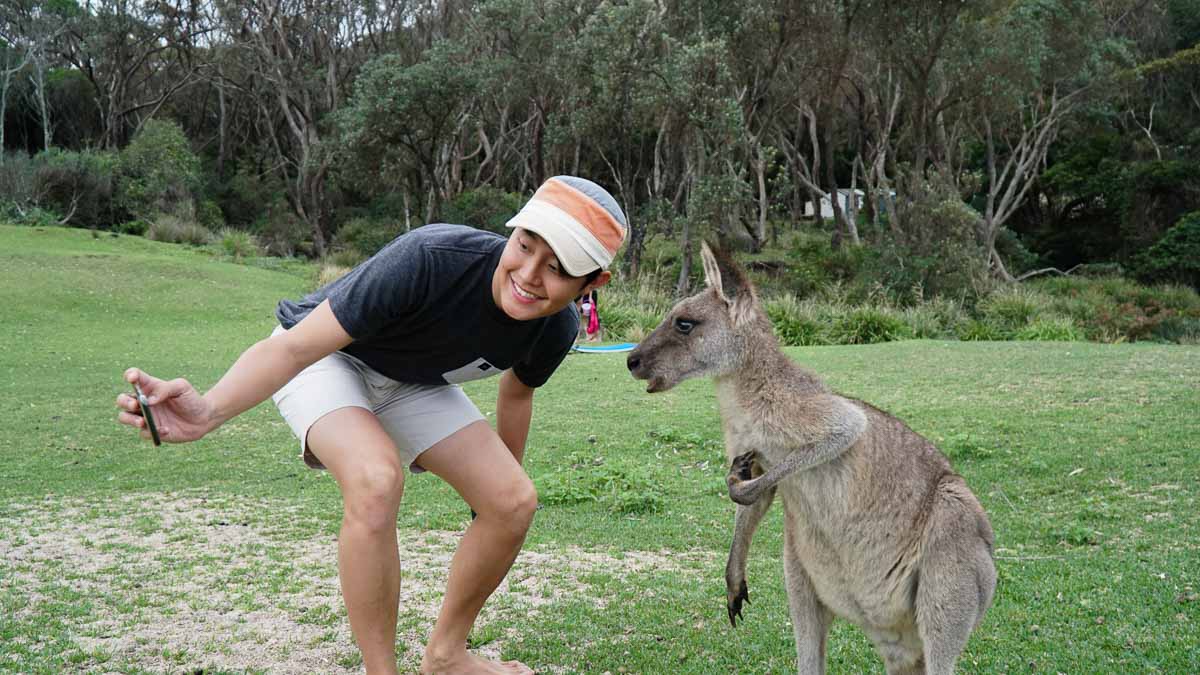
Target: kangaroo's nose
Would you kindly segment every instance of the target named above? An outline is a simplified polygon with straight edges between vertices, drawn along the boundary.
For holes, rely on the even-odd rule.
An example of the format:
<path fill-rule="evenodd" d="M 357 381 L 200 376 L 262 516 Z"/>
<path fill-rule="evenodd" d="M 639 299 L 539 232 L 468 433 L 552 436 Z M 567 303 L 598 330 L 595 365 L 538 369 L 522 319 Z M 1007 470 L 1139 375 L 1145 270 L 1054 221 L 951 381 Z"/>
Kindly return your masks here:
<path fill-rule="evenodd" d="M 632 353 L 627 359 L 627 367 L 631 372 L 635 370 L 640 366 L 641 362 L 641 358 L 636 353 Z"/>

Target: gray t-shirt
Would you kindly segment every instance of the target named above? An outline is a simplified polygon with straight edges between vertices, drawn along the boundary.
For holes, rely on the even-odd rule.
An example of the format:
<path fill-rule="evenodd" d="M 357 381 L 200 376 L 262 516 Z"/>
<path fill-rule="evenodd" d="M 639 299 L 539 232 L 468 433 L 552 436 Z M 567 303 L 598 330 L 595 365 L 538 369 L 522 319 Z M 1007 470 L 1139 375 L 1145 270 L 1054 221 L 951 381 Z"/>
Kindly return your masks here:
<path fill-rule="evenodd" d="M 432 385 L 464 382 L 494 375 L 510 368 L 525 385 L 536 388 L 544 384 L 568 353 L 576 337 L 579 318 L 573 302 L 555 315 L 530 321 L 515 321 L 494 304 L 491 281 L 507 239 L 499 235 L 460 225 L 439 224 L 422 227 L 397 238 L 347 274 L 298 301 L 282 300 L 275 313 L 284 328 L 291 328 L 327 298 L 340 324 L 355 341 L 341 350 L 397 381 Z"/>

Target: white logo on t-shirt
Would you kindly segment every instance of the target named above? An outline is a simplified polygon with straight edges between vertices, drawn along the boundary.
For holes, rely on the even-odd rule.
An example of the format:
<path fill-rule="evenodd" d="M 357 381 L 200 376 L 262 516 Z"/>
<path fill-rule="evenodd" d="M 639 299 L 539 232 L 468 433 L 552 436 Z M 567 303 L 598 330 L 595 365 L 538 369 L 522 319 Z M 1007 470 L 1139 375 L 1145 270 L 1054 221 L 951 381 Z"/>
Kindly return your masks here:
<path fill-rule="evenodd" d="M 500 373 L 500 369 L 489 363 L 484 358 L 479 358 L 457 369 L 443 373 L 443 377 L 447 383 L 454 384 L 460 384 L 466 382 L 485 378 Z"/>

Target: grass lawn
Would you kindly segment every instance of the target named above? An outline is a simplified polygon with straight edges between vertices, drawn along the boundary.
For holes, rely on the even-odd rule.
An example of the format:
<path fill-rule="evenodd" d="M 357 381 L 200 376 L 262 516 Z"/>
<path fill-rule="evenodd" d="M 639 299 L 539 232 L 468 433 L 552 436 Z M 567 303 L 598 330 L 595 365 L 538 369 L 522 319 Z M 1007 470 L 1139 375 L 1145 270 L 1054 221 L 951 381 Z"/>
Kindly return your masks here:
<path fill-rule="evenodd" d="M 193 445 L 155 448 L 116 424 L 113 403 L 128 365 L 209 388 L 246 345 L 270 333 L 275 301 L 307 290 L 307 275 L 232 264 L 180 247 L 84 230 L 0 228 L 0 563 L 0 672 L 343 672 L 360 666 L 338 593 L 335 558 L 341 504 L 330 476 L 304 468 L 291 434 L 268 401 Z M 962 672 L 1200 672 L 1200 348 L 1180 346 L 912 341 L 868 346 L 800 348 L 788 351 L 842 391 L 894 412 L 942 447 L 988 509 L 997 536 L 999 579 L 995 603 L 959 663 Z M 700 380 L 651 397 L 624 370 L 624 355 L 572 355 L 538 396 L 526 463 L 543 501 L 525 550 L 471 637 L 483 653 L 519 659 L 546 673 L 781 673 L 794 671 L 794 650 L 782 581 L 780 508 L 767 515 L 751 556 L 746 622 L 732 630 L 725 619 L 723 571 L 734 506 L 723 493 L 724 459 L 712 385 Z M 448 487 L 426 474 L 409 478 L 398 524 L 404 573 L 397 644 L 402 667 L 413 670 L 438 607 L 445 566 L 467 521 L 467 508 Z M 882 664 L 858 629 L 838 622 L 829 641 L 830 672 L 882 672 Z M 493 411 L 495 378 L 466 388 L 485 413 Z"/>

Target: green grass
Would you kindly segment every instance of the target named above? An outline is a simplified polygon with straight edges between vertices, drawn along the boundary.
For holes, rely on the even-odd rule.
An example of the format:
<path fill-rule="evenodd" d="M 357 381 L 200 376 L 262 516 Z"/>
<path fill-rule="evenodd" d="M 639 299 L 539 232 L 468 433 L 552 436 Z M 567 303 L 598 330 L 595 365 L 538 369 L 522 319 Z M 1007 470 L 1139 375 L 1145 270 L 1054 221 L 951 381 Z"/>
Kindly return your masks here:
<path fill-rule="evenodd" d="M 123 368 L 134 365 L 210 387 L 245 346 L 270 333 L 276 300 L 300 294 L 311 284 L 309 270 L 289 273 L 231 264 L 185 247 L 64 229 L 0 228 L 0 515 L 0 671 L 239 672 L 351 670 L 360 667 L 337 592 L 334 552 L 341 505 L 331 478 L 303 467 L 290 433 L 268 402 L 193 445 L 156 448 L 136 441 L 113 421 Z M 995 603 L 960 662 L 962 672 L 1200 672 L 1200 522 L 1198 496 L 1200 347 L 1046 342 L 901 341 L 874 345 L 790 348 L 789 354 L 825 376 L 835 388 L 896 413 L 943 448 L 986 506 L 996 531 L 999 583 Z M 736 631 L 724 619 L 723 565 L 734 509 L 723 490 L 724 458 L 712 385 L 700 380 L 652 397 L 627 375 L 619 355 L 573 355 L 538 396 L 527 458 L 529 472 L 547 497 L 505 592 L 494 598 L 470 643 L 550 672 L 789 672 L 795 663 L 780 564 L 781 511 L 772 511 L 756 539 L 748 574 L 754 603 Z M 411 671 L 441 596 L 442 562 L 466 522 L 466 508 L 450 489 L 427 474 L 409 478 L 399 523 L 406 574 L 398 638 L 399 659 Z M 882 672 L 881 663 L 857 628 L 837 623 L 828 646 L 830 672 Z M 495 379 L 467 387 L 485 414 L 493 410 Z"/>

